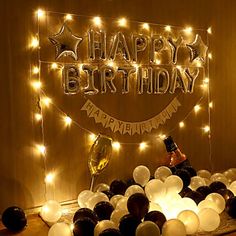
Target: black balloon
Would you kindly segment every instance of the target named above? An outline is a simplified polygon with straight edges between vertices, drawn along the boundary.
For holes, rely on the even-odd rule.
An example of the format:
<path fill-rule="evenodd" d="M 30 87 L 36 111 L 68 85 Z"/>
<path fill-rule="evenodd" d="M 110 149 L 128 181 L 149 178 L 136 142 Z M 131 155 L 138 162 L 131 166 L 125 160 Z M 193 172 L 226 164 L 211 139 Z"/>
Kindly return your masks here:
<path fill-rule="evenodd" d="M 131 214 L 136 217 L 140 219 L 142 219 L 147 213 L 149 209 L 149 201 L 147 197 L 144 194 L 140 193 L 136 193 L 132 195 L 131 195 L 128 200 L 127 203 L 127 207 L 130 213 Z"/>
<path fill-rule="evenodd" d="M 74 224 L 73 232 L 74 236 L 93 236 L 94 234 L 94 229 L 96 224 L 95 223 L 92 219 L 87 217 L 82 217 L 84 218 L 79 218 Z"/>
<path fill-rule="evenodd" d="M 187 171 L 189 172 L 187 173 L 189 173 L 191 177 L 197 176 L 197 172 L 196 171 L 193 167 L 189 166 L 185 166 L 183 169 Z"/>
<path fill-rule="evenodd" d="M 210 187 L 206 186 L 199 186 L 201 187 L 197 188 L 196 192 L 198 192 L 204 196 L 204 198 L 208 195 L 212 193 L 212 191 Z"/>
<path fill-rule="evenodd" d="M 229 215 L 233 218 L 236 218 L 236 197 L 232 197 L 234 198 L 229 198 L 231 199 L 227 200 L 226 205 L 226 210 Z"/>
<path fill-rule="evenodd" d="M 188 187 L 191 181 L 191 177 L 188 171 L 183 169 L 178 169 L 180 170 L 176 170 L 175 175 L 179 176 L 182 180 L 183 182 L 183 188 L 184 188 Z"/>
<path fill-rule="evenodd" d="M 123 236 L 135 236 L 136 229 L 141 222 L 141 220 L 137 218 L 130 214 L 123 216 L 120 221 L 119 227 L 120 231 L 121 232 Z"/>
<path fill-rule="evenodd" d="M 222 196 L 224 196 L 222 197 L 226 200 L 225 201 L 229 200 L 229 199 L 234 197 L 233 191 L 232 193 L 229 189 L 219 189 L 221 190 L 217 190 L 217 194 L 218 193 Z"/>
<path fill-rule="evenodd" d="M 98 221 L 98 217 L 96 213 L 90 209 L 88 208 L 82 208 L 78 210 L 77 210 L 74 215 L 73 219 L 73 223 L 77 221 L 77 220 L 85 217 L 90 218 L 96 225 Z"/>
<path fill-rule="evenodd" d="M 111 199 L 114 195 L 115 194 L 110 191 L 110 190 L 105 190 L 101 192 L 105 194 L 109 197 L 107 198 Z"/>
<path fill-rule="evenodd" d="M 126 191 L 127 187 L 126 183 L 121 180 L 115 180 L 111 183 L 110 187 L 110 191 L 115 195 L 119 194 L 124 195 L 125 191 Z"/>
<path fill-rule="evenodd" d="M 215 181 L 213 182 L 208 186 L 211 188 L 212 192 L 216 192 L 221 189 L 226 189 L 227 188 L 225 184 L 219 181 Z"/>
<path fill-rule="evenodd" d="M 101 231 L 103 232 L 98 235 L 100 236 L 122 236 L 121 232 L 117 229 L 107 229 L 103 231 Z"/>
<path fill-rule="evenodd" d="M 19 231 L 23 229 L 26 225 L 27 224 L 27 220 L 24 212 L 21 208 L 14 206 L 7 208 L 3 213 L 2 217 L 2 221 L 5 227 L 10 230 L 13 231 Z"/>
<path fill-rule="evenodd" d="M 183 188 L 179 194 L 182 198 L 185 197 L 186 194 L 190 192 L 192 192 L 192 190 L 190 188 L 186 187 L 187 188 Z"/>
<path fill-rule="evenodd" d="M 135 185 L 136 183 L 134 179 L 133 178 L 131 178 L 127 180 L 126 181 L 127 188 L 128 187 L 132 185 Z"/>
<path fill-rule="evenodd" d="M 194 191 L 188 193 L 184 196 L 187 197 L 188 197 L 194 200 L 196 204 L 200 203 L 201 201 L 205 199 L 203 195 L 201 193 Z"/>
<path fill-rule="evenodd" d="M 148 213 L 147 213 L 144 218 L 144 221 L 151 221 L 155 223 L 159 228 L 161 231 L 162 229 L 162 228 L 165 222 L 166 222 L 166 218 L 164 214 L 162 212 L 156 211 L 152 211 Z"/>
<path fill-rule="evenodd" d="M 109 220 L 112 213 L 114 209 L 114 208 L 111 203 L 104 201 L 97 203 L 94 208 L 94 211 L 97 215 L 99 219 L 99 221 L 104 220 Z"/>

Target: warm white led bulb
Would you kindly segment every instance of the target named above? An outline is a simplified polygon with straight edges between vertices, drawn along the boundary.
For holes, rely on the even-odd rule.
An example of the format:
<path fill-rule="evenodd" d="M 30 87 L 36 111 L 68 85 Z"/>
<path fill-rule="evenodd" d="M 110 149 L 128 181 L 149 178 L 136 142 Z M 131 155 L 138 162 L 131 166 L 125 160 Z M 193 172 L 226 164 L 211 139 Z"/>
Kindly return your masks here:
<path fill-rule="evenodd" d="M 182 70 L 182 66 L 178 65 L 175 67 L 180 70 Z"/>
<path fill-rule="evenodd" d="M 161 60 L 160 59 L 156 59 L 155 62 L 155 64 L 160 65 L 161 64 Z"/>
<path fill-rule="evenodd" d="M 46 175 L 45 180 L 46 183 L 51 184 L 53 183 L 55 176 L 55 174 L 54 173 L 50 173 Z"/>
<path fill-rule="evenodd" d="M 71 21 L 73 18 L 71 14 L 66 14 L 65 19 L 67 21 Z"/>
<path fill-rule="evenodd" d="M 165 31 L 170 32 L 171 30 L 171 26 L 167 25 L 166 27 L 165 25 Z"/>
<path fill-rule="evenodd" d="M 40 81 L 33 81 L 32 80 L 31 85 L 35 90 L 39 90 L 41 88 L 42 84 Z"/>
<path fill-rule="evenodd" d="M 52 63 L 51 65 L 51 69 L 54 69 L 52 70 L 58 69 L 58 64 L 56 63 Z"/>
<path fill-rule="evenodd" d="M 203 129 L 205 133 L 208 133 L 210 130 L 210 128 L 207 124 Z"/>
<path fill-rule="evenodd" d="M 30 45 L 30 47 L 35 48 L 37 48 L 39 45 L 39 41 L 37 37 L 35 36 L 33 37 L 32 37 Z"/>
<path fill-rule="evenodd" d="M 49 97 L 46 97 L 42 98 L 42 103 L 46 106 L 48 107 L 52 101 L 51 100 Z"/>
<path fill-rule="evenodd" d="M 150 29 L 148 28 L 150 28 L 148 23 L 143 23 L 142 28 L 148 30 Z"/>
<path fill-rule="evenodd" d="M 39 113 L 35 113 L 35 115 L 34 116 L 36 121 L 41 121 L 42 119 L 42 115 Z"/>
<path fill-rule="evenodd" d="M 203 80 L 204 84 L 209 84 L 209 78 L 207 77 Z"/>
<path fill-rule="evenodd" d="M 201 61 L 196 61 L 196 65 L 197 67 L 201 67 L 202 65 Z"/>
<path fill-rule="evenodd" d="M 195 113 L 196 113 L 201 109 L 200 105 L 195 105 L 194 108 Z"/>
<path fill-rule="evenodd" d="M 72 120 L 69 116 L 65 116 L 64 119 L 65 125 L 69 126 L 70 124 L 71 126 Z"/>
<path fill-rule="evenodd" d="M 213 108 L 213 102 L 210 102 L 209 105 L 210 108 Z"/>
<path fill-rule="evenodd" d="M 208 58 L 211 59 L 212 59 L 212 53 L 208 53 Z"/>
<path fill-rule="evenodd" d="M 184 30 L 185 33 L 187 34 L 191 34 L 193 30 L 192 27 L 186 27 Z"/>
<path fill-rule="evenodd" d="M 120 18 L 118 21 L 118 25 L 122 27 L 125 27 L 127 24 L 127 20 L 124 18 Z"/>
<path fill-rule="evenodd" d="M 163 140 L 167 137 L 166 136 L 165 134 L 159 134 L 158 137 Z"/>
<path fill-rule="evenodd" d="M 32 70 L 33 75 L 34 74 L 38 74 L 39 72 L 39 67 L 35 66 L 34 66 Z"/>
<path fill-rule="evenodd" d="M 139 144 L 139 148 L 141 152 L 142 151 L 146 149 L 147 147 L 147 146 L 146 142 L 142 142 Z"/>
<path fill-rule="evenodd" d="M 43 155 L 45 155 L 46 151 L 46 147 L 43 145 L 37 145 L 36 147 L 39 153 Z"/>
<path fill-rule="evenodd" d="M 97 136 L 95 134 L 91 133 L 90 135 L 89 133 L 89 139 L 92 143 L 93 142 L 96 140 Z"/>
<path fill-rule="evenodd" d="M 40 18 L 41 18 L 45 16 L 45 11 L 41 9 L 38 9 L 36 12 L 36 13 L 39 19 Z"/>
<path fill-rule="evenodd" d="M 108 64 L 108 66 L 114 67 L 115 65 L 114 61 L 110 60 L 109 60 L 107 64 Z"/>
<path fill-rule="evenodd" d="M 183 121 L 179 123 L 179 127 L 182 128 L 186 125 L 185 124 Z"/>
<path fill-rule="evenodd" d="M 210 26 L 207 30 L 208 35 L 209 34 L 212 34 L 212 28 Z"/>
<path fill-rule="evenodd" d="M 100 17 L 97 16 L 93 18 L 93 21 L 94 25 L 99 26 L 101 26 L 102 22 Z"/>
<path fill-rule="evenodd" d="M 113 150 L 114 149 L 118 151 L 119 150 L 121 146 L 119 142 L 116 141 L 112 143 Z"/>

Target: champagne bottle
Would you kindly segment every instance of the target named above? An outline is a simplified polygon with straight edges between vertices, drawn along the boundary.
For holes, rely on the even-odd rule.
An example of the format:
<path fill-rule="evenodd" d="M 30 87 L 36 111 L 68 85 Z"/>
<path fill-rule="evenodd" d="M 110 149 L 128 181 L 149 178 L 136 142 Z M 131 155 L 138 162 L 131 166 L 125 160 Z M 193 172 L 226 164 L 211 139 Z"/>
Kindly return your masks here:
<path fill-rule="evenodd" d="M 182 153 L 175 142 L 174 142 L 172 137 L 170 136 L 164 140 L 165 147 L 166 145 L 166 149 L 168 153 L 167 159 L 168 157 L 169 161 L 169 166 L 172 167 L 180 166 L 183 162 L 188 162 L 185 164 L 189 164 L 188 159 L 187 161 L 186 155 Z"/>

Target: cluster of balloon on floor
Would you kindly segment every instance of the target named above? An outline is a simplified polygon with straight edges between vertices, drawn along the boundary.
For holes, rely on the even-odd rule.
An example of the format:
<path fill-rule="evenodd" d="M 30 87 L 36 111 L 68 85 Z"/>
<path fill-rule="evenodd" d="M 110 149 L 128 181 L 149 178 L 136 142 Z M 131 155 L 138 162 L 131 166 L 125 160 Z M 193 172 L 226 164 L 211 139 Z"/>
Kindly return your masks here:
<path fill-rule="evenodd" d="M 78 197 L 79 208 L 75 213 L 73 217 L 73 227 L 65 222 L 59 221 L 62 215 L 62 209 L 60 204 L 53 200 L 46 202 L 42 208 L 40 214 L 44 220 L 53 224 L 48 233 L 49 236 L 128 236 L 167 236 L 181 236 L 194 234 L 200 231 L 212 232 L 220 226 L 220 214 L 225 210 L 232 218 L 236 218 L 236 168 L 232 168 L 222 173 L 211 174 L 208 170 L 200 170 L 197 172 L 191 167 L 171 171 L 168 167 L 164 166 L 157 168 L 152 178 L 149 169 L 145 166 L 137 166 L 133 172 L 133 178 L 127 181 L 115 180 L 109 185 L 102 183 L 97 185 L 94 191 L 86 190 L 82 191 Z M 23 211 L 19 208 L 15 207 L 11 207 L 4 211 L 2 218 L 3 224 L 9 229 L 15 231 L 23 229 L 27 222 Z"/>
<path fill-rule="evenodd" d="M 171 170 L 167 167 L 163 166 L 157 168 L 152 178 L 148 168 L 142 165 L 135 168 L 133 172 L 133 178 L 127 181 L 115 180 L 109 185 L 102 183 L 98 184 L 93 192 L 89 190 L 85 190 L 80 193 L 78 197 L 78 202 L 80 209 L 75 212 L 73 219 L 73 229 L 71 233 L 70 226 L 63 223 L 57 223 L 52 226 L 48 234 L 50 236 L 58 235 L 58 231 L 63 236 L 69 236 L 73 233 L 76 236 L 157 236 L 161 235 L 165 236 L 181 236 L 194 234 L 200 231 L 212 232 L 220 226 L 220 215 L 225 209 L 231 217 L 236 218 L 236 169 L 232 168 L 222 173 L 211 174 L 208 170 L 200 170 L 197 172 L 191 167 L 175 170 Z M 50 222 L 60 218 L 58 214 L 60 205 L 55 206 L 56 202 L 47 202 L 43 209 L 47 209 L 46 212 L 42 210 L 41 215 L 43 219 Z"/>

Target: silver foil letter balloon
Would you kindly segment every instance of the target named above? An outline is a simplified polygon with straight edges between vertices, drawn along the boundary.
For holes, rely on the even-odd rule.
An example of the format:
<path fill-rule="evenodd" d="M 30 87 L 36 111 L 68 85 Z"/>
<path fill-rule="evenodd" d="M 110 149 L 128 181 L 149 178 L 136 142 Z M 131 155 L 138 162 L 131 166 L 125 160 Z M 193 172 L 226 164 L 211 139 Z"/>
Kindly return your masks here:
<path fill-rule="evenodd" d="M 72 64 L 66 64 L 68 65 L 64 65 L 62 72 L 63 83 L 64 93 L 70 95 L 77 94 L 79 90 L 79 79 L 80 75 L 79 74 L 79 70 L 77 66 Z"/>

